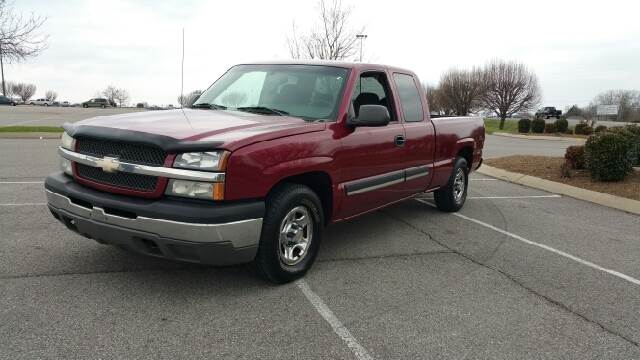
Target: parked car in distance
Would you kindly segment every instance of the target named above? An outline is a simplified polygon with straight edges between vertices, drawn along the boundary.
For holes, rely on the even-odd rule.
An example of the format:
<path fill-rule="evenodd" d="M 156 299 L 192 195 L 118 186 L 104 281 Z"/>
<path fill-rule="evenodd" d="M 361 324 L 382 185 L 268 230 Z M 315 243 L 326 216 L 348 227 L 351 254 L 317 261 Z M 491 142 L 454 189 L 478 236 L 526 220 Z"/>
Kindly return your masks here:
<path fill-rule="evenodd" d="M 82 103 L 82 108 L 97 107 L 104 108 L 108 107 L 112 107 L 112 105 L 109 101 L 108 99 L 102 98 L 94 98 L 89 100 Z"/>
<path fill-rule="evenodd" d="M 16 106 L 16 102 L 12 99 L 6 96 L 2 95 L 0 95 L 0 105 L 5 105 Z"/>
<path fill-rule="evenodd" d="M 60 106 L 63 107 L 70 107 L 71 105 L 69 101 L 62 101 L 61 103 L 60 101 Z"/>
<path fill-rule="evenodd" d="M 548 119 L 552 117 L 554 117 L 559 120 L 562 113 L 562 110 L 558 110 L 554 107 L 545 107 L 540 109 L 535 113 L 535 117 L 538 119 L 543 118 Z"/>
<path fill-rule="evenodd" d="M 34 105 L 47 106 L 51 106 L 55 103 L 54 102 L 53 100 L 49 100 L 45 98 L 39 98 L 41 99 L 32 100 L 28 100 L 26 103 L 26 105 Z"/>
<path fill-rule="evenodd" d="M 104 116 L 66 124 L 59 149 L 61 171 L 49 175 L 44 183 L 49 208 L 54 217 L 71 230 L 86 237 L 151 256 L 210 265 L 227 265 L 252 262 L 260 275 L 276 283 L 290 282 L 304 275 L 315 260 L 325 226 L 350 219 L 427 192 L 433 192 L 437 208 L 448 213 L 460 210 L 466 201 L 469 173 L 481 166 L 486 129 L 480 117 L 429 117 L 423 86 L 415 74 L 409 70 L 380 65 L 344 62 L 303 61 L 291 63 L 258 63 L 233 66 L 201 95 L 191 108 Z"/>

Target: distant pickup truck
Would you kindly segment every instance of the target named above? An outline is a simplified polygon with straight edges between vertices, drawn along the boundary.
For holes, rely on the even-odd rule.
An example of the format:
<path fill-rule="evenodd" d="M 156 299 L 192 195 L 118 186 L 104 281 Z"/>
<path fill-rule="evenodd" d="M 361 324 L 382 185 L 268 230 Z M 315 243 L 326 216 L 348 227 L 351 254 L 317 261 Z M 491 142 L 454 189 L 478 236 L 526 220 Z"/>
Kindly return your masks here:
<path fill-rule="evenodd" d="M 535 117 L 538 119 L 544 118 L 547 119 L 554 117 L 559 120 L 561 115 L 562 115 L 562 111 L 558 110 L 554 107 L 545 107 L 540 109 L 535 113 Z"/>
<path fill-rule="evenodd" d="M 311 266 L 317 254 L 325 225 L 344 221 L 425 192 L 434 192 L 436 206 L 443 211 L 456 212 L 465 204 L 469 173 L 481 166 L 485 131 L 482 118 L 468 117 L 430 119 L 422 84 L 411 71 L 387 66 L 337 62 L 249 63 L 232 67 L 200 96 L 191 108 L 109 116 L 64 125 L 60 154 L 62 171 L 49 175 L 45 182 L 48 205 L 54 217 L 75 232 L 102 243 L 113 244 L 151 256 L 214 265 L 253 262 L 259 274 L 279 284 L 302 276 Z"/>

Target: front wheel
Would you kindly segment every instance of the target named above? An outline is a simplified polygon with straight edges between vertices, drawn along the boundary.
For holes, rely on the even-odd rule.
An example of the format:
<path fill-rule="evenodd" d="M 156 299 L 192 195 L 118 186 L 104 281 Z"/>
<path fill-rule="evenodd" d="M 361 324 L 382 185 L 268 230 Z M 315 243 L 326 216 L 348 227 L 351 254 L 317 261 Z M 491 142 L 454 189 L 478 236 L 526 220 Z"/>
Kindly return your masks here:
<path fill-rule="evenodd" d="M 457 156 L 453 170 L 448 182 L 445 186 L 434 192 L 434 196 L 436 205 L 439 210 L 447 212 L 456 212 L 463 207 L 467 197 L 468 179 L 468 165 L 466 159 Z"/>
<path fill-rule="evenodd" d="M 284 184 L 279 186 L 268 196 L 266 204 L 267 209 L 263 223 L 258 252 L 254 261 L 254 265 L 261 276 L 276 283 L 286 283 L 303 276 L 312 265 L 318 252 L 320 242 L 322 237 L 324 222 L 321 202 L 316 194 L 309 188 L 303 185 L 295 184 Z"/>

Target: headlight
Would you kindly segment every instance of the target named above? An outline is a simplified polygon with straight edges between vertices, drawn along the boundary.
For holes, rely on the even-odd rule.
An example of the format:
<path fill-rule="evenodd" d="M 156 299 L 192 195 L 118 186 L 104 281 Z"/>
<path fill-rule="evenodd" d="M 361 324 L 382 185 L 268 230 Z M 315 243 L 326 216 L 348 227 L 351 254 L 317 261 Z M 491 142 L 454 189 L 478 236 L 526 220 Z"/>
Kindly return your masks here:
<path fill-rule="evenodd" d="M 69 135 L 65 132 L 63 132 L 61 139 L 61 144 L 62 148 L 73 151 L 75 143 L 75 139 Z"/>
<path fill-rule="evenodd" d="M 199 182 L 183 180 L 170 179 L 165 193 L 168 195 L 213 200 L 224 200 L 224 183 L 217 183 Z"/>
<path fill-rule="evenodd" d="M 177 168 L 194 169 L 209 171 L 224 171 L 226 166 L 226 160 L 229 153 L 224 151 L 214 151 L 212 152 L 193 152 L 178 154 L 174 160 L 173 167 Z"/>

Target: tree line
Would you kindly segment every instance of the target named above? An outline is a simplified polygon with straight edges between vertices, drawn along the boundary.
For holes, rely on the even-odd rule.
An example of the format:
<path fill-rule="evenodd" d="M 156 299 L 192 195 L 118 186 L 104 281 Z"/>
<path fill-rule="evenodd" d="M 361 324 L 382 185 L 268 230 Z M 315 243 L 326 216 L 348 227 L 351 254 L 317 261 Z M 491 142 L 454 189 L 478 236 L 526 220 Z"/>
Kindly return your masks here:
<path fill-rule="evenodd" d="M 15 83 L 11 81 L 8 81 L 1 84 L 4 91 L 4 95 L 11 98 L 17 97 L 24 103 L 31 99 L 35 94 L 37 90 L 37 86 L 35 84 L 25 83 Z M 111 103 L 121 107 L 127 105 L 130 98 L 129 93 L 126 89 L 110 85 L 102 90 L 96 91 L 95 97 L 103 97 L 110 101 Z M 58 92 L 51 90 L 46 90 L 44 98 L 50 101 L 56 101 L 58 98 Z"/>
<path fill-rule="evenodd" d="M 519 113 L 535 109 L 541 101 L 541 92 L 536 74 L 522 63 L 499 60 L 494 60 L 481 67 L 475 67 L 471 69 L 463 69 L 453 68 L 442 74 L 437 86 L 425 85 L 430 112 L 438 114 L 465 116 L 472 112 L 487 110 L 495 113 L 500 119 L 500 129 L 504 128 L 505 119 Z"/>

